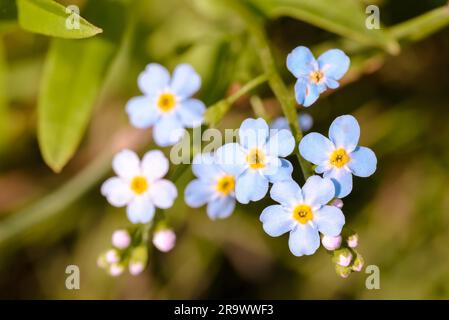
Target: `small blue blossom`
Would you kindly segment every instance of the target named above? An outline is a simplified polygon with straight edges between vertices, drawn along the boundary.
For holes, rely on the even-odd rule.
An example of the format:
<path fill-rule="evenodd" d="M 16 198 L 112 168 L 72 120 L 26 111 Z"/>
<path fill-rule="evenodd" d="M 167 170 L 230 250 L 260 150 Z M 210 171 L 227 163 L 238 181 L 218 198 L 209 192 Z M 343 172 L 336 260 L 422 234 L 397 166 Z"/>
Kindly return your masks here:
<path fill-rule="evenodd" d="M 302 113 L 297 116 L 298 122 L 300 127 L 303 132 L 309 131 L 312 128 L 313 124 L 313 119 L 311 115 L 307 113 Z M 290 130 L 289 123 L 288 125 L 288 120 L 284 117 L 278 117 L 271 122 L 270 127 L 271 129 L 275 129 L 279 130 L 283 129 Z"/>
<path fill-rule="evenodd" d="M 193 172 L 198 179 L 191 181 L 187 186 L 185 190 L 185 201 L 190 207 L 197 208 L 207 204 L 207 213 L 211 220 L 226 218 L 230 216 L 234 210 L 235 206 L 235 176 L 227 173 L 217 164 L 214 155 L 207 153 L 196 156 L 193 161 L 192 168 Z"/>
<path fill-rule="evenodd" d="M 345 115 L 336 118 L 331 125 L 329 131 L 329 139 L 322 135 L 314 132 L 306 135 L 301 141 L 299 145 L 300 152 L 303 157 L 317 166 L 315 172 L 322 174 L 326 178 L 330 178 L 334 182 L 336 190 L 336 197 L 342 198 L 348 195 L 352 189 L 352 175 L 363 177 L 367 177 L 371 175 L 375 172 L 377 164 L 377 160 L 374 153 L 371 149 L 364 147 L 359 147 L 358 144 L 360 133 L 360 128 L 356 119 L 350 115 Z"/>
<path fill-rule="evenodd" d="M 204 103 L 199 100 L 191 98 L 199 89 L 201 85 L 201 78 L 189 64 L 180 64 L 175 68 L 172 79 L 166 68 L 156 63 L 151 63 L 146 68 L 139 76 L 138 81 L 139 88 L 144 94 L 143 96 L 135 97 L 128 101 L 126 108 L 131 124 L 138 128 L 148 128 L 154 126 L 153 135 L 156 144 L 163 147 L 173 145 L 180 141 L 184 134 L 186 128 L 191 128 L 196 127 L 202 124 L 205 107 Z"/>
<path fill-rule="evenodd" d="M 295 256 L 310 255 L 314 254 L 320 245 L 320 239 L 319 232 L 326 236 L 338 236 L 341 232 L 342 228 L 345 223 L 345 218 L 341 210 L 334 206 L 326 205 L 335 196 L 335 189 L 331 180 L 316 175 L 308 178 L 302 190 L 294 180 L 279 182 L 275 183 L 271 189 L 270 194 L 272 199 L 279 203 L 279 205 L 272 205 L 264 209 L 260 216 L 260 220 L 263 224 L 263 228 L 267 234 L 273 237 L 277 237 L 289 231 L 289 246 L 290 250 Z"/>
<path fill-rule="evenodd" d="M 294 149 L 295 141 L 290 131 L 286 130 L 270 130 L 264 119 L 247 119 L 242 122 L 239 131 L 239 143 L 228 143 L 218 149 L 216 153 L 217 160 L 224 171 L 237 177 L 235 190 L 236 198 L 239 202 L 244 204 L 262 199 L 267 194 L 269 182 L 273 183 L 278 181 L 291 179 L 292 167 L 291 162 L 282 158 L 291 154 Z"/>
<path fill-rule="evenodd" d="M 350 63 L 349 57 L 342 51 L 338 49 L 332 49 L 325 52 L 316 60 L 311 52 L 307 47 L 299 46 L 292 51 L 287 57 L 287 68 L 297 79 L 295 86 L 295 94 L 297 102 L 305 107 L 312 105 L 327 88 L 335 89 L 339 86 L 338 82 L 348 70 Z"/>

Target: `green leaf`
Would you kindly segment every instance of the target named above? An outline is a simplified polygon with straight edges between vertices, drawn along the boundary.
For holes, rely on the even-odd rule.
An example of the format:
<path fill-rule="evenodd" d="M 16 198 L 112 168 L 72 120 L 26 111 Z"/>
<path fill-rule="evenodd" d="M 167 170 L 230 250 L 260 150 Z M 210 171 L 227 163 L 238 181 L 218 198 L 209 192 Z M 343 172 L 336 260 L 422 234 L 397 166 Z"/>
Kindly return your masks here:
<path fill-rule="evenodd" d="M 103 31 L 101 29 L 93 25 L 83 18 L 77 13 L 71 11 L 67 8 L 51 0 L 17 0 L 18 18 L 20 26 L 24 29 L 31 32 L 62 38 L 73 39 L 78 39 L 91 37 Z"/>
<path fill-rule="evenodd" d="M 251 0 L 254 6 L 270 17 L 275 18 L 282 16 L 288 16 L 308 23 L 368 46 L 379 47 L 393 54 L 399 53 L 399 46 L 395 39 L 381 29 L 367 29 L 365 23 L 367 16 L 365 10 L 361 3 L 353 0 L 273 0 L 257 1 Z"/>
<path fill-rule="evenodd" d="M 10 122 L 8 121 L 9 115 L 8 108 L 7 85 L 7 65 L 5 57 L 3 41 L 3 37 L 0 36 L 0 153 L 2 152 L 4 147 L 8 142 L 9 130 L 9 126 Z"/>

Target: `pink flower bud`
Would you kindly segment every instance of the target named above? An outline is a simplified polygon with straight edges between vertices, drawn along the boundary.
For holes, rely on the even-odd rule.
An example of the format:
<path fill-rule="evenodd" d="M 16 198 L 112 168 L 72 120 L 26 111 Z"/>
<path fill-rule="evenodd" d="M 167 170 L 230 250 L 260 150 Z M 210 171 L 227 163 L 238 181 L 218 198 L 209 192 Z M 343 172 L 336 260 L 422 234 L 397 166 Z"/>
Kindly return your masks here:
<path fill-rule="evenodd" d="M 115 230 L 112 236 L 112 242 L 113 246 L 119 249 L 125 249 L 129 246 L 131 242 L 131 238 L 129 234 L 126 230 Z"/>
<path fill-rule="evenodd" d="M 338 264 L 341 266 L 345 267 L 349 266 L 352 260 L 352 254 L 350 253 L 345 253 L 347 254 L 341 253 L 338 258 L 337 263 Z"/>
<path fill-rule="evenodd" d="M 153 243 L 155 247 L 159 250 L 163 252 L 167 252 L 171 250 L 172 250 L 175 245 L 176 241 L 176 235 L 172 230 L 168 229 L 161 229 L 163 230 L 156 231 L 153 237 Z"/>
<path fill-rule="evenodd" d="M 347 240 L 347 242 L 348 246 L 352 248 L 356 248 L 358 245 L 358 235 L 356 234 L 352 234 L 354 235 L 349 236 Z"/>
<path fill-rule="evenodd" d="M 137 263 L 130 263 L 129 266 L 129 270 L 130 274 L 135 276 L 140 274 L 144 269 L 144 264 L 139 262 L 135 262 Z"/>
<path fill-rule="evenodd" d="M 338 199 L 333 200 L 331 204 L 331 205 L 341 209 L 341 207 L 342 209 L 344 204 L 342 200 L 337 198 Z"/>
<path fill-rule="evenodd" d="M 328 250 L 331 251 L 338 249 L 341 246 L 342 238 L 340 235 L 335 237 L 329 236 L 323 236 L 322 241 L 323 246 Z"/>
<path fill-rule="evenodd" d="M 111 249 L 107 251 L 105 255 L 105 259 L 107 263 L 111 264 L 119 262 L 120 258 L 118 254 L 117 250 Z"/>
<path fill-rule="evenodd" d="M 112 264 L 109 269 L 109 274 L 114 277 L 118 276 L 122 274 L 124 270 L 124 267 L 122 265 L 116 264 Z"/>

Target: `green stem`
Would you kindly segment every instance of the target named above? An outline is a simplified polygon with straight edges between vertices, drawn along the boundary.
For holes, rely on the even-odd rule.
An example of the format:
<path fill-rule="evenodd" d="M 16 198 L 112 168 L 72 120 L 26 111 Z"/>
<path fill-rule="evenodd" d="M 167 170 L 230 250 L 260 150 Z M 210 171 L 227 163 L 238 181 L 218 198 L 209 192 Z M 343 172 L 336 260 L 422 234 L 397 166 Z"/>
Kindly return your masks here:
<path fill-rule="evenodd" d="M 298 145 L 303 136 L 302 132 L 299 126 L 297 119 L 296 105 L 293 94 L 288 90 L 277 70 L 265 33 L 263 26 L 263 21 L 242 2 L 244 1 L 234 0 L 227 1 L 233 9 L 242 19 L 246 24 L 251 34 L 263 68 L 268 78 L 268 82 L 273 92 L 279 101 L 281 105 L 283 112 L 287 119 L 297 145 Z M 298 149 L 296 148 L 296 155 L 300 164 L 305 180 L 313 174 L 312 166 L 301 156 Z"/>

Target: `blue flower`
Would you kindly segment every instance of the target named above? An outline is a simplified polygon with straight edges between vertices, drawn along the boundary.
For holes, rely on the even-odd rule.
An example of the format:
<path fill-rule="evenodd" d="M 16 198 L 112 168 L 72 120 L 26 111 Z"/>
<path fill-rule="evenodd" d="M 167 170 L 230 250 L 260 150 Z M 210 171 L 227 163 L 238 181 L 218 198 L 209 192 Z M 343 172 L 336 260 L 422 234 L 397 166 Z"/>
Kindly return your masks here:
<path fill-rule="evenodd" d="M 312 128 L 313 124 L 313 119 L 311 115 L 307 113 L 302 113 L 297 116 L 298 122 L 300 127 L 303 132 L 309 131 Z M 284 117 L 278 117 L 271 122 L 270 127 L 271 129 L 275 129 L 279 130 L 283 129 L 290 130 L 290 128 L 287 119 Z"/>
<path fill-rule="evenodd" d="M 189 64 L 180 64 L 175 68 L 172 79 L 166 68 L 158 64 L 153 63 L 148 65 L 144 71 L 139 75 L 138 82 L 139 88 L 144 94 L 143 96 L 135 97 L 128 101 L 126 108 L 131 124 L 138 128 L 148 128 L 154 126 L 153 135 L 156 144 L 163 147 L 175 144 L 180 141 L 184 134 L 186 128 L 191 128 L 196 127 L 202 124 L 205 107 L 204 103 L 199 100 L 190 98 L 199 90 L 201 83 L 201 78 Z"/>
<path fill-rule="evenodd" d="M 336 190 L 336 197 L 341 198 L 346 196 L 352 191 L 352 175 L 363 177 L 367 177 L 373 174 L 376 170 L 377 160 L 375 154 L 371 149 L 364 147 L 359 147 L 358 144 L 360 133 L 360 128 L 356 119 L 350 115 L 344 115 L 335 119 L 331 125 L 329 131 L 329 139 L 318 133 L 313 132 L 306 135 L 301 141 L 299 145 L 300 152 L 303 157 L 317 166 L 315 170 L 319 174 L 323 173 L 323 176 L 329 178 L 334 182 Z"/>
<path fill-rule="evenodd" d="M 296 256 L 309 255 L 314 254 L 320 245 L 320 239 L 319 232 L 327 236 L 338 236 L 341 232 L 342 228 L 345 223 L 345 218 L 342 212 L 339 208 L 326 204 L 334 197 L 335 191 L 333 183 L 328 179 L 315 176 L 308 178 L 302 190 L 294 180 L 279 182 L 274 184 L 270 192 L 271 198 L 281 204 L 270 206 L 264 209 L 260 217 L 264 229 L 267 234 L 273 237 L 277 237 L 289 231 L 289 245 L 290 251 Z"/>
<path fill-rule="evenodd" d="M 235 190 L 236 198 L 239 202 L 244 204 L 262 199 L 266 194 L 268 190 L 268 184 L 283 180 L 291 179 L 292 167 L 291 163 L 283 158 L 289 155 L 294 149 L 295 141 L 290 131 L 286 130 L 270 130 L 264 119 L 247 119 L 242 122 L 239 131 L 239 143 L 228 143 L 218 149 L 216 153 L 217 161 L 225 172 L 232 174 L 237 177 Z"/>
<path fill-rule="evenodd" d="M 231 215 L 235 207 L 235 176 L 224 172 L 216 162 L 215 158 L 211 153 L 206 153 L 195 157 L 193 161 L 192 168 L 193 172 L 198 179 L 191 181 L 187 186 L 185 190 L 185 201 L 190 207 L 197 208 L 207 204 L 207 215 L 213 220 L 226 218 Z"/>
<path fill-rule="evenodd" d="M 316 60 L 310 50 L 303 46 L 299 46 L 292 51 L 287 57 L 287 68 L 297 79 L 295 86 L 295 93 L 297 102 L 305 107 L 312 105 L 327 88 L 336 89 L 339 85 L 338 80 L 341 79 L 348 69 L 350 64 L 350 59 L 344 52 L 338 49 L 332 49 L 325 52 Z"/>

